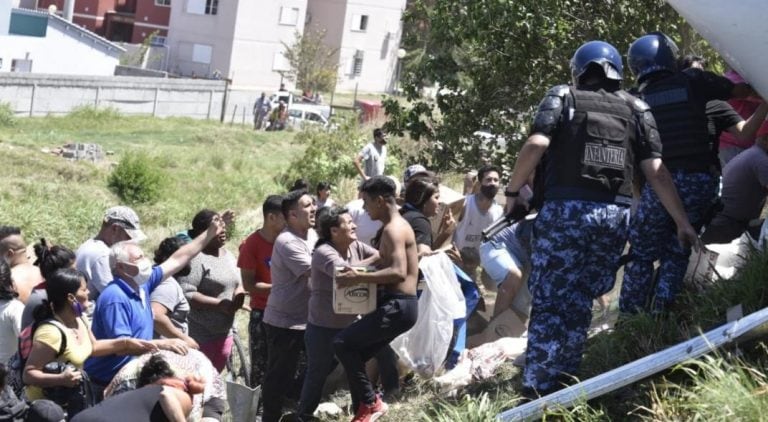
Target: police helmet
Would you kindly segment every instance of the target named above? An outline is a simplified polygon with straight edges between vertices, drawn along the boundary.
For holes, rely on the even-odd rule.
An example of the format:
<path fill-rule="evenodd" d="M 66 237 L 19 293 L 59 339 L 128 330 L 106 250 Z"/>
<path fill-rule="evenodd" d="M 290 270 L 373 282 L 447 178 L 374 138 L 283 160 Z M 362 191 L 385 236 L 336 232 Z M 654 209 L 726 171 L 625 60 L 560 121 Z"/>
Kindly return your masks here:
<path fill-rule="evenodd" d="M 610 44 L 603 41 L 591 41 L 584 44 L 577 49 L 570 63 L 571 71 L 574 82 L 578 82 L 579 78 L 586 72 L 590 65 L 595 64 L 601 67 L 606 78 L 612 80 L 621 81 L 623 76 L 623 68 L 621 55 L 615 47 Z"/>
<path fill-rule="evenodd" d="M 636 77 L 641 80 L 648 75 L 660 71 L 666 71 L 673 72 L 677 70 L 678 48 L 674 41 L 666 35 L 660 32 L 652 32 L 635 40 L 630 46 L 628 52 L 628 63 L 631 70 Z"/>

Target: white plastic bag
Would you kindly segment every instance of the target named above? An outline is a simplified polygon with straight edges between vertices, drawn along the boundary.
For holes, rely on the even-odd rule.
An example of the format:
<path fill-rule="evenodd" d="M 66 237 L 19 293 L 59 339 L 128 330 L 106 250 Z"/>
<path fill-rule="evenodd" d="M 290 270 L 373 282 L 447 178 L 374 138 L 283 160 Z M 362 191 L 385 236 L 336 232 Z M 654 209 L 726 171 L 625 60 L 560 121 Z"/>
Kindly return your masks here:
<path fill-rule="evenodd" d="M 422 377 L 430 378 L 439 372 L 446 357 L 453 332 L 454 319 L 463 318 L 466 312 L 465 300 L 451 262 L 445 253 L 441 253 L 421 258 L 419 265 L 425 279 L 425 287 L 419 299 L 418 306 L 418 318 L 416 323 L 410 330 L 393 340 L 390 345 L 407 365 Z"/>
<path fill-rule="evenodd" d="M 253 388 L 228 380 L 226 382 L 227 396 L 229 407 L 231 414 L 231 420 L 234 422 L 246 422 L 255 421 L 257 416 L 257 412 L 261 391 L 261 385 Z"/>

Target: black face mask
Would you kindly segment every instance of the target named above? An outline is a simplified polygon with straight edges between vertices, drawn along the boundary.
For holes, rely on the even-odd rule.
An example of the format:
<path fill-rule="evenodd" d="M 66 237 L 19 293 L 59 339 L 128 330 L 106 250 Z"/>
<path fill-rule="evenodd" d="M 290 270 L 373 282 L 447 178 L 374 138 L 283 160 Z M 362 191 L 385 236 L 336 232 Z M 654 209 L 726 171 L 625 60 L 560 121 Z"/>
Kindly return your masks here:
<path fill-rule="evenodd" d="M 489 185 L 483 185 L 480 187 L 480 191 L 482 195 L 489 199 L 494 199 L 499 190 L 499 186 Z"/>

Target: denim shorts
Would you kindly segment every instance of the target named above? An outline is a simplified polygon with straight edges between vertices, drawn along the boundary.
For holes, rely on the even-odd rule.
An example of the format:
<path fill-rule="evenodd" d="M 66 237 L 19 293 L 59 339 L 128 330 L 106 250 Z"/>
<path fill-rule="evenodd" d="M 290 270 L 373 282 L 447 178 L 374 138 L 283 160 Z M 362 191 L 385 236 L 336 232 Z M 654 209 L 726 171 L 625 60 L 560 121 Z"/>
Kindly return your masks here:
<path fill-rule="evenodd" d="M 514 241 L 501 242 L 494 240 L 490 240 L 480 245 L 480 258 L 482 267 L 496 284 L 497 286 L 501 285 L 507 276 L 510 267 L 515 267 L 526 273 L 530 266 L 530 256 L 525 253 L 524 249 L 518 242 Z"/>

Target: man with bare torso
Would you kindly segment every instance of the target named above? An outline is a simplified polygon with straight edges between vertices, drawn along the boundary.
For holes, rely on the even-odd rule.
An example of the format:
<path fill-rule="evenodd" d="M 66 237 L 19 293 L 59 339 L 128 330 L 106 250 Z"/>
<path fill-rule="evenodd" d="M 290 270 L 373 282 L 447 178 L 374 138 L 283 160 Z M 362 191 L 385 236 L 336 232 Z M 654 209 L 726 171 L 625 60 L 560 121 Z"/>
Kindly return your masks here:
<path fill-rule="evenodd" d="M 416 322 L 418 311 L 416 292 L 418 261 L 415 237 L 410 225 L 400 216 L 396 202 L 396 187 L 393 181 L 383 176 L 374 176 L 364 182 L 360 188 L 366 211 L 372 219 L 381 221 L 383 225 L 373 243 L 379 250 L 380 258 L 373 272 L 361 273 L 349 268 L 337 274 L 336 279 L 339 286 L 361 283 L 372 283 L 380 285 L 376 309 L 340 332 L 334 340 L 335 354 L 347 373 L 355 416 L 353 422 L 365 422 L 374 420 L 387 412 L 387 406 L 374 392 L 372 385 L 365 372 L 365 363 L 395 338 L 412 327 Z"/>

